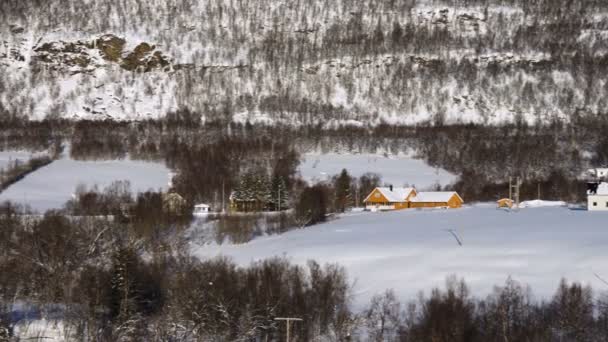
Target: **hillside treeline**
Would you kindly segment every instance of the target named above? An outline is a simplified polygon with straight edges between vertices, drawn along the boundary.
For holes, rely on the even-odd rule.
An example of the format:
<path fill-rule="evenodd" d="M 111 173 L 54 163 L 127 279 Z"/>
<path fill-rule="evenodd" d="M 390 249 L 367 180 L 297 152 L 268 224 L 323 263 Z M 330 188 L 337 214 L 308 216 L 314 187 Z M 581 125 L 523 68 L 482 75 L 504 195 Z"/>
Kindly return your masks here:
<path fill-rule="evenodd" d="M 166 223 L 155 228 L 151 222 L 146 229 L 137 229 L 129 223 L 97 217 L 76 217 L 50 211 L 41 217 L 23 216 L 22 209 L 4 203 L 0 209 L 0 319 L 0 341 L 12 341 L 25 336 L 45 338 L 26 334 L 47 324 L 49 328 L 59 322 L 61 335 L 65 340 L 126 341 L 277 341 L 285 339 L 285 325 L 273 318 L 289 316 L 304 319 L 291 327 L 292 339 L 299 341 L 501 341 L 604 341 L 608 333 L 608 302 L 600 289 L 596 293 L 581 284 L 562 281 L 553 296 L 542 302 L 534 297 L 530 288 L 509 279 L 486 297 L 474 296 L 463 281 L 450 276 L 444 288 L 422 289 L 426 294 L 417 298 L 398 298 L 392 290 L 374 296 L 362 307 L 353 307 L 353 284 L 342 267 L 310 261 L 305 265 L 295 265 L 284 259 L 278 258 L 255 262 L 247 266 L 240 266 L 225 258 L 200 260 L 189 255 L 186 242 L 175 226 Z"/>
<path fill-rule="evenodd" d="M 383 125 L 374 128 L 340 127 L 329 129 L 318 126 L 308 126 L 297 129 L 281 126 L 200 124 L 200 114 L 185 111 L 173 113 L 163 120 L 133 123 L 108 121 L 80 121 L 4 122 L 0 135 L 4 149 L 30 149 L 43 150 L 59 144 L 69 145 L 71 157 L 77 159 L 109 159 L 124 158 L 163 161 L 175 172 L 174 187 L 190 201 L 221 204 L 239 184 L 247 173 L 264 171 L 264 177 L 282 179 L 288 192 L 295 198 L 304 184 L 298 181 L 297 172 L 301 154 L 312 151 L 321 152 L 378 153 L 392 154 L 413 152 L 432 166 L 440 167 L 462 177 L 453 187 L 469 202 L 480 200 L 494 200 L 507 195 L 509 177 L 521 177 L 524 183 L 522 190 L 525 197 L 535 198 L 540 187 L 542 198 L 576 201 L 583 199 L 585 179 L 579 179 L 582 172 L 588 168 L 608 165 L 608 124 L 606 117 L 582 118 L 568 125 L 557 122 L 550 125 L 536 126 L 522 124 L 487 127 L 478 125 L 418 126 L 407 127 Z"/>
<path fill-rule="evenodd" d="M 287 124 L 335 124 L 356 120 L 363 124 L 402 123 L 498 123 L 524 121 L 530 124 L 560 120 L 567 122 L 580 115 L 605 115 L 607 92 L 601 75 L 607 73 L 608 3 L 597 0 L 513 0 L 299 1 L 287 4 L 275 0 L 247 1 L 183 1 L 178 4 L 138 0 L 102 1 L 84 4 L 77 1 L 29 1 L 7 0 L 0 3 L 0 64 L 11 76 L 0 79 L 0 92 L 8 95 L 0 99 L 0 115 L 22 117 L 126 117 L 139 120 L 151 117 L 163 117 L 170 111 L 185 109 L 202 113 L 206 120 L 269 121 Z M 127 46 L 144 42 L 159 49 L 171 62 L 169 66 L 142 73 L 103 66 L 73 70 L 66 60 L 77 62 L 98 53 L 67 48 L 48 56 L 38 56 L 31 51 L 42 43 L 86 41 L 88 45 L 104 34 L 113 34 L 129 40 Z M 66 87 L 66 83 L 77 83 L 79 87 Z"/>

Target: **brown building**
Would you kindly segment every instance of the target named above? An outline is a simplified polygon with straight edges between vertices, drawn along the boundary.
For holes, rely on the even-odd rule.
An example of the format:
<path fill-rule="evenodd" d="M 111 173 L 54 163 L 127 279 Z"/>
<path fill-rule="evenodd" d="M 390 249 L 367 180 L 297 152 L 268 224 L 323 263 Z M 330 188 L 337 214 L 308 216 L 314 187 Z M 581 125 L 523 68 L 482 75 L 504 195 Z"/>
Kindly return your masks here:
<path fill-rule="evenodd" d="M 464 202 L 462 198 L 455 192 L 419 192 L 416 196 L 412 198 L 410 204 L 410 208 L 430 208 L 434 207 L 451 208 L 460 208 Z"/>
<path fill-rule="evenodd" d="M 514 201 L 508 198 L 502 198 L 497 201 L 497 207 L 500 208 L 512 208 L 514 204 Z"/>
<path fill-rule="evenodd" d="M 390 210 L 396 210 L 408 208 L 409 200 L 417 194 L 415 188 L 395 188 L 391 186 L 389 187 L 376 187 L 364 200 L 365 206 L 367 210 L 375 211 Z"/>
<path fill-rule="evenodd" d="M 391 187 L 376 187 L 364 200 L 365 205 L 367 210 L 375 211 L 392 210 L 397 210 L 411 208 L 432 208 L 436 207 L 449 208 L 460 208 L 464 202 L 462 198 L 455 192 L 417 192 L 415 188 L 395 188 Z"/>

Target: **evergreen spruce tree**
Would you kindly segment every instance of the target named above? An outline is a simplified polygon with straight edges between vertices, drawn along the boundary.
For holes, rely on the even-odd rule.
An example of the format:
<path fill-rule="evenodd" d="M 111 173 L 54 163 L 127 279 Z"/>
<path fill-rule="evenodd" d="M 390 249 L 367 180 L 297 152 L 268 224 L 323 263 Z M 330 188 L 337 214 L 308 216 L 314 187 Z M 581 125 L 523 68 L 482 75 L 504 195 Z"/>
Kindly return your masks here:
<path fill-rule="evenodd" d="M 116 340 L 125 341 L 136 341 L 141 323 L 141 317 L 138 312 L 137 303 L 137 287 L 136 285 L 138 257 L 134 249 L 130 247 L 121 247 L 114 253 L 113 258 L 110 298 L 110 314 L 114 322 L 114 333 Z"/>
<path fill-rule="evenodd" d="M 272 204 L 273 200 L 271 183 L 266 173 L 265 172 L 258 175 L 258 200 L 261 202 L 264 209 L 268 210 L 272 209 Z"/>
<path fill-rule="evenodd" d="M 277 211 L 280 210 L 284 210 L 288 208 L 288 194 L 286 184 L 283 177 L 274 174 L 271 184 L 271 191 L 272 197 L 273 210 Z"/>
<path fill-rule="evenodd" d="M 133 268 L 133 261 L 132 252 L 127 248 L 120 248 L 114 253 L 113 258 L 111 286 L 112 286 L 111 291 L 110 313 L 112 318 L 117 319 L 122 315 L 124 316 L 131 308 L 127 304 L 131 298 L 132 276 L 130 272 Z"/>
<path fill-rule="evenodd" d="M 351 177 L 348 173 L 346 169 L 343 169 L 339 176 L 334 180 L 335 200 L 335 210 L 340 212 L 344 212 L 346 208 L 350 205 L 351 197 L 350 189 L 351 183 Z"/>

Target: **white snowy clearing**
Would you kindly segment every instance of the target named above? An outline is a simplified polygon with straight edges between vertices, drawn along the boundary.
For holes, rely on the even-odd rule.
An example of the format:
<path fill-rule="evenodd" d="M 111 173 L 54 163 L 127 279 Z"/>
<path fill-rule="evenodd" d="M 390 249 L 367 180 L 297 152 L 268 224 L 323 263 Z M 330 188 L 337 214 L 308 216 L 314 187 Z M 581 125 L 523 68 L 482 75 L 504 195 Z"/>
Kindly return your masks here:
<path fill-rule="evenodd" d="M 563 207 L 567 206 L 567 203 L 563 201 L 548 201 L 540 200 L 536 199 L 538 200 L 532 200 L 521 202 L 519 206 L 521 208 L 529 208 L 548 207 Z"/>
<path fill-rule="evenodd" d="M 382 183 L 392 184 L 396 186 L 415 186 L 422 189 L 438 183 L 442 185 L 452 184 L 458 177 L 442 169 L 431 167 L 422 160 L 405 155 L 391 155 L 385 156 L 381 154 L 364 153 L 360 154 L 344 154 L 330 153 L 326 154 L 314 153 L 305 153 L 298 169 L 303 178 L 310 182 L 324 181 L 346 169 L 353 176 L 359 177 L 367 172 L 378 173 L 382 178 Z"/>
<path fill-rule="evenodd" d="M 25 163 L 33 157 L 37 155 L 36 153 L 32 153 L 27 151 L 0 151 L 0 170 L 6 168 L 12 162 L 18 160 Z"/>
<path fill-rule="evenodd" d="M 537 298 L 547 298 L 553 294 L 561 278 L 592 285 L 596 290 L 603 291 L 608 289 L 593 273 L 608 278 L 608 213 L 573 210 L 563 207 L 541 207 L 509 211 L 496 209 L 493 204 L 480 204 L 459 209 L 409 210 L 379 213 L 366 212 L 346 214 L 331 222 L 283 234 L 258 238 L 244 245 L 191 244 L 192 252 L 201 259 L 221 255 L 228 256 L 241 265 L 247 265 L 252 261 L 278 256 L 285 256 L 294 263 L 303 264 L 311 258 L 321 263 L 338 263 L 344 266 L 354 284 L 354 305 L 359 308 L 367 304 L 371 296 L 392 287 L 403 300 L 415 300 L 419 291 L 423 290 L 427 293 L 434 287 L 443 287 L 447 276 L 454 275 L 464 278 L 471 287 L 474 296 L 482 297 L 490 293 L 495 285 L 502 285 L 509 276 L 524 284 L 529 284 Z M 453 230 L 462 242 L 461 247 L 449 230 Z"/>
<path fill-rule="evenodd" d="M 115 181 L 128 180 L 131 184 L 131 190 L 134 192 L 163 189 L 167 188 L 169 176 L 169 171 L 163 163 L 157 163 L 131 160 L 127 159 L 106 161 L 81 161 L 65 158 L 53 162 L 28 175 L 23 179 L 10 187 L 0 194 L 0 202 L 9 201 L 29 205 L 33 211 L 43 212 L 47 210 L 60 208 L 69 200 L 79 184 L 83 184 L 90 188 L 96 185 L 101 190 Z"/>

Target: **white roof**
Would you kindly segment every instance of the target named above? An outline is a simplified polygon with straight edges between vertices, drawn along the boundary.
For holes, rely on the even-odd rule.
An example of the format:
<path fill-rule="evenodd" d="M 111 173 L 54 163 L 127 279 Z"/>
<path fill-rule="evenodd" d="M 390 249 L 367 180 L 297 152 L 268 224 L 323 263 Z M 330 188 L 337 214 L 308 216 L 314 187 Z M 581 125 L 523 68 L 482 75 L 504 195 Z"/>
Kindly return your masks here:
<path fill-rule="evenodd" d="M 205 204 L 198 204 L 193 207 L 197 208 L 209 208 L 209 205 Z"/>
<path fill-rule="evenodd" d="M 419 192 L 416 196 L 411 199 L 412 202 L 447 202 L 455 195 L 461 197 L 455 192 Z"/>
<path fill-rule="evenodd" d="M 598 184 L 597 192 L 594 194 L 590 193 L 589 189 L 587 192 L 588 195 L 608 195 L 608 184 L 607 182 L 603 182 Z"/>
<path fill-rule="evenodd" d="M 406 188 L 393 187 L 393 190 L 391 191 L 390 187 L 377 187 L 376 189 L 380 191 L 385 198 L 390 202 L 405 202 L 407 197 L 411 192 L 416 189 L 410 187 Z M 366 198 L 365 198 L 364 202 L 368 200 L 373 192 Z"/>

